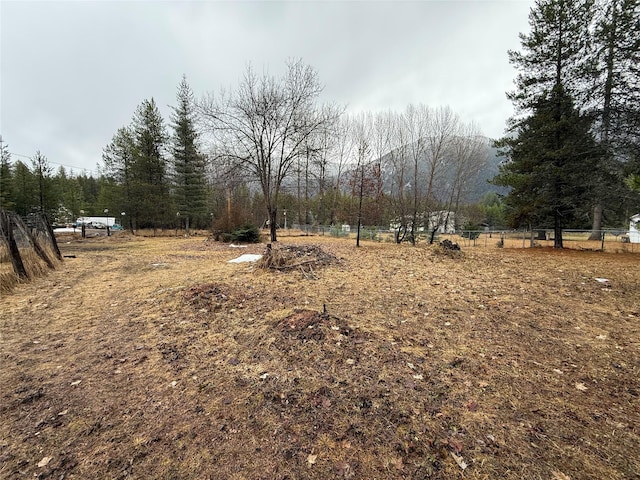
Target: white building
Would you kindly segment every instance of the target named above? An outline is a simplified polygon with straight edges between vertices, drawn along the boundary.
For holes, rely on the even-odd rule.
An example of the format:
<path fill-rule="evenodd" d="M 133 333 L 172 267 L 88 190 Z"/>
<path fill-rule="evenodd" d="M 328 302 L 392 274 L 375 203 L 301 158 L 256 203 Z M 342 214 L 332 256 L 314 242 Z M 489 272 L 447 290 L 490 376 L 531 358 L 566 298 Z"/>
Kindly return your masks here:
<path fill-rule="evenodd" d="M 425 226 L 428 233 L 437 228 L 437 233 L 455 234 L 455 212 L 451 211 L 434 211 L 436 212 L 424 213 L 418 215 L 418 224 L 416 231 L 419 233 L 425 232 Z M 390 230 L 396 230 L 402 226 L 400 219 L 395 219 L 390 224 Z M 408 215 L 406 221 L 408 228 L 411 228 L 412 222 Z"/>
<path fill-rule="evenodd" d="M 115 217 L 109 217 L 105 216 L 103 217 L 80 217 L 76 220 L 76 224 L 78 228 L 83 224 L 99 224 L 111 227 L 115 225 Z"/>
<path fill-rule="evenodd" d="M 635 215 L 630 218 L 630 223 L 628 235 L 630 243 L 640 243 L 640 213 Z"/>

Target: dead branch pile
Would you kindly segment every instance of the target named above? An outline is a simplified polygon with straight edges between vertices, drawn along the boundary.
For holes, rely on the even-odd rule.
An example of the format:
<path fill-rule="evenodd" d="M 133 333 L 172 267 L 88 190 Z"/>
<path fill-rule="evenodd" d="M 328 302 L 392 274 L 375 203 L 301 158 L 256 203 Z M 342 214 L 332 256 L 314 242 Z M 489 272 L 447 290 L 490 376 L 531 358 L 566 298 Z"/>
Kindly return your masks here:
<path fill-rule="evenodd" d="M 332 253 L 324 251 L 320 246 L 314 245 L 281 245 L 274 246 L 268 243 L 265 253 L 258 263 L 258 268 L 283 271 L 299 269 L 306 278 L 315 277 L 313 267 L 326 266 L 335 263 L 338 259 Z"/>
<path fill-rule="evenodd" d="M 434 250 L 433 250 L 436 255 L 441 255 L 446 256 L 452 258 L 459 258 L 465 256 L 458 244 L 446 239 L 441 242 L 435 246 Z"/>
<path fill-rule="evenodd" d="M 450 241 L 451 240 L 446 239 L 441 242 L 440 243 L 441 248 L 443 249 L 455 251 L 459 251 L 461 250 L 458 244 Z"/>

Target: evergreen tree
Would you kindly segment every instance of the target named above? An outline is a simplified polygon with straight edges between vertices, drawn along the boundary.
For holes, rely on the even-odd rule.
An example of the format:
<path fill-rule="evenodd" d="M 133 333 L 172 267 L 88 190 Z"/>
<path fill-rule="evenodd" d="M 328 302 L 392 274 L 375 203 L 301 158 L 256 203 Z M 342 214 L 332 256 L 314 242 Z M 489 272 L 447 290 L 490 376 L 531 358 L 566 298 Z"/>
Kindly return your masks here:
<path fill-rule="evenodd" d="M 147 226 L 155 228 L 168 224 L 171 210 L 169 194 L 169 186 L 165 156 L 165 149 L 166 135 L 163 120 L 153 98 L 149 100 L 144 100 L 135 113 L 132 127 L 134 143 L 134 154 L 132 168 L 131 201 L 135 204 L 134 219 L 142 227 Z"/>
<path fill-rule="evenodd" d="M 591 120 L 578 112 L 571 98 L 560 85 L 553 88 L 549 96 L 538 100 L 532 115 L 519 124 L 515 136 L 503 139 L 497 144 L 510 161 L 501 167 L 499 175 L 493 179 L 495 184 L 512 188 L 505 200 L 510 210 L 511 224 L 515 226 L 525 223 L 540 225 L 552 223 L 554 230 L 554 247 L 563 248 L 562 230 L 582 214 L 593 196 L 593 185 L 597 180 L 597 171 L 600 151 L 590 131 Z"/>
<path fill-rule="evenodd" d="M 14 165 L 13 172 L 13 200 L 16 213 L 23 216 L 33 212 L 35 204 L 37 206 L 37 196 L 36 181 L 34 176 L 28 166 L 21 161 L 17 161 Z"/>
<path fill-rule="evenodd" d="M 82 195 L 82 190 L 76 177 L 69 177 L 67 180 L 61 193 L 64 206 L 71 212 L 73 221 L 80 216 L 80 210 L 84 209 L 84 203 Z"/>
<path fill-rule="evenodd" d="M 181 218 L 185 218 L 185 226 L 188 234 L 190 221 L 201 226 L 205 223 L 207 202 L 206 176 L 206 164 L 204 156 L 199 152 L 197 144 L 197 134 L 195 126 L 195 105 L 193 95 L 184 75 L 177 92 L 177 106 L 173 108 L 172 123 L 173 131 L 171 148 L 173 164 L 173 183 L 175 203 Z"/>
<path fill-rule="evenodd" d="M 100 188 L 98 182 L 93 176 L 89 176 L 84 172 L 76 178 L 76 180 L 82 192 L 82 208 L 85 212 L 86 215 L 96 215 L 101 212 L 97 209 L 97 204 Z"/>
<path fill-rule="evenodd" d="M 129 228 L 134 231 L 134 221 L 140 214 L 137 203 L 134 198 L 132 189 L 134 181 L 133 174 L 133 165 L 135 153 L 133 131 L 128 127 L 122 127 L 114 135 L 111 142 L 103 150 L 104 174 L 106 178 L 104 185 L 105 190 L 104 195 L 116 211 L 125 213 L 124 221 L 128 222 Z"/>
<path fill-rule="evenodd" d="M 34 206 L 36 210 L 46 214 L 52 219 L 58 205 L 58 201 L 53 180 L 53 171 L 46 157 L 38 150 L 32 160 L 32 171 L 36 181 L 37 202 Z"/>
<path fill-rule="evenodd" d="M 519 71 L 516 81 L 516 91 L 508 93 L 518 113 L 526 115 L 541 99 L 546 97 L 552 89 L 561 85 L 566 93 L 581 102 L 585 99 L 584 88 L 584 78 L 591 72 L 592 64 L 590 53 L 590 34 L 589 30 L 593 17 L 593 0 L 536 0 L 535 5 L 531 10 L 529 17 L 531 32 L 527 34 L 520 33 L 522 51 L 509 51 L 509 60 Z"/>
<path fill-rule="evenodd" d="M 3 142 L 0 136 L 0 208 L 9 210 L 13 209 L 14 204 L 13 199 L 13 176 L 11 164 L 11 156 L 7 145 Z"/>
<path fill-rule="evenodd" d="M 592 239 L 599 239 L 601 231 L 603 209 L 623 207 L 619 193 L 624 187 L 622 180 L 624 167 L 638 150 L 640 123 L 640 68 L 637 63 L 640 53 L 640 0 L 608 0 L 601 3 L 594 30 L 594 83 L 589 93 L 592 100 L 592 110 L 596 121 L 595 130 L 604 153 L 601 170 L 602 176 L 598 183 L 597 194 L 598 200 L 594 208 Z"/>

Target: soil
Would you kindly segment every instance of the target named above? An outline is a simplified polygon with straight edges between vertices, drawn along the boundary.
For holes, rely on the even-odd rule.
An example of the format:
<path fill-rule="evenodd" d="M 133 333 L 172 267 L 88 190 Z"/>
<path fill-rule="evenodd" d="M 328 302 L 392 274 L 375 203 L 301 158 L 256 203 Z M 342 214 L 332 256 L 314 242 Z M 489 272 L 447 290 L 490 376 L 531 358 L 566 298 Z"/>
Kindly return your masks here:
<path fill-rule="evenodd" d="M 65 260 L 55 271 L 2 295 L 0 306 L 0 478 L 309 479 L 625 479 L 640 478 L 640 255 L 583 251 L 464 247 L 459 251 L 441 247 L 366 242 L 358 249 L 351 240 L 316 237 L 281 237 L 279 262 L 227 264 L 243 253 L 265 253 L 265 244 L 236 248 L 199 237 L 151 238 L 123 234 L 83 240 L 69 235 L 58 240 Z"/>

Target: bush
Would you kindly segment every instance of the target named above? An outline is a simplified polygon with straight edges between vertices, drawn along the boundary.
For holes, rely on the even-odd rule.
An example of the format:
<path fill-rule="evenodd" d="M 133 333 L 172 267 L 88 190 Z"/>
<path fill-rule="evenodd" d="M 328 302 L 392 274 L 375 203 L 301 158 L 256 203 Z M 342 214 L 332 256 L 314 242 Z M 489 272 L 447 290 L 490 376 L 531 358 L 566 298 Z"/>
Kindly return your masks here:
<path fill-rule="evenodd" d="M 463 227 L 462 237 L 467 238 L 471 240 L 476 240 L 480 235 L 480 226 L 474 223 L 468 222 Z"/>
<path fill-rule="evenodd" d="M 350 233 L 342 230 L 341 226 L 337 225 L 339 226 L 332 226 L 330 230 L 330 235 L 334 237 L 340 238 L 341 237 L 348 237 Z"/>
<path fill-rule="evenodd" d="M 377 233 L 375 229 L 369 229 L 361 228 L 360 237 L 364 240 L 381 241 L 381 239 Z"/>
<path fill-rule="evenodd" d="M 260 242 L 260 233 L 259 229 L 255 226 L 250 224 L 245 224 L 239 228 L 229 233 L 225 234 L 223 232 L 223 240 L 227 239 L 224 237 L 228 237 L 228 241 L 234 242 L 255 243 Z"/>

